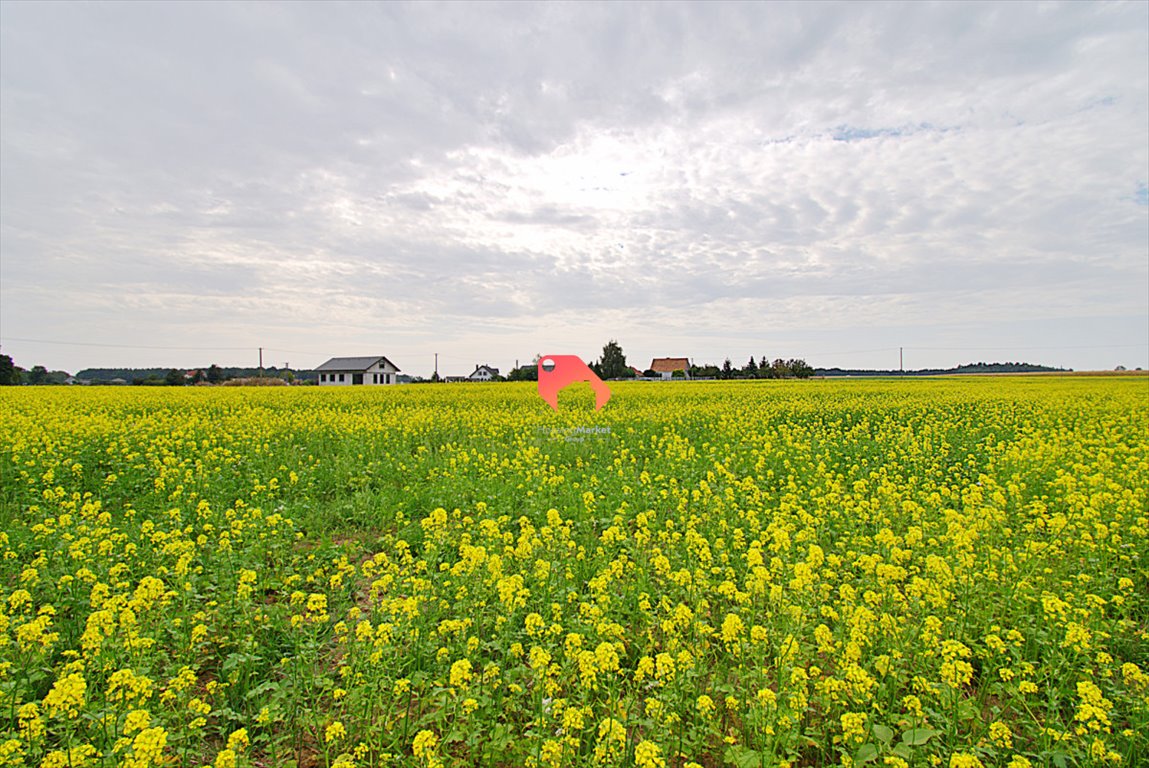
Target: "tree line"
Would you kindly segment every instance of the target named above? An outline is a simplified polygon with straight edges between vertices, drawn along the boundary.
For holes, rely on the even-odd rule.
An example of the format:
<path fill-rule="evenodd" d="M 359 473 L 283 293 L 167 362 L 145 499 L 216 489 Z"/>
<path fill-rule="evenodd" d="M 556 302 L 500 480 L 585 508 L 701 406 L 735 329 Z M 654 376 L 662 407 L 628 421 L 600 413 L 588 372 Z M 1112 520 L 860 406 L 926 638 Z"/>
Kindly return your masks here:
<path fill-rule="evenodd" d="M 743 367 L 736 367 L 728 357 L 721 366 L 691 364 L 687 370 L 673 372 L 672 378 L 715 379 L 725 380 L 740 379 L 771 379 L 808 378 L 814 374 L 814 369 L 801 359 L 784 360 L 779 358 L 771 362 L 764 356 L 758 361 L 752 356 Z M 587 365 L 602 379 L 633 379 L 640 375 L 628 362 L 625 355 L 617 340 L 610 340 L 603 348 L 601 356 Z M 513 369 L 505 378 L 509 381 L 537 381 L 537 364 L 540 357 L 536 355 L 532 363 Z M 657 377 L 661 375 L 648 368 L 640 374 L 645 377 Z"/>
<path fill-rule="evenodd" d="M 235 379 L 267 377 L 283 379 L 289 383 L 317 383 L 317 374 L 310 371 L 295 371 L 287 368 L 279 369 L 273 366 L 262 369 L 254 367 L 222 367 L 213 363 L 207 367 L 189 370 L 173 368 L 91 368 L 82 370 L 73 377 L 67 371 L 49 371 L 44 366 L 36 365 L 27 370 L 15 364 L 10 355 L 0 354 L 0 386 L 23 385 L 62 385 L 72 381 L 88 384 L 106 384 L 121 383 L 142 386 L 181 386 L 201 384 L 220 384 Z"/>

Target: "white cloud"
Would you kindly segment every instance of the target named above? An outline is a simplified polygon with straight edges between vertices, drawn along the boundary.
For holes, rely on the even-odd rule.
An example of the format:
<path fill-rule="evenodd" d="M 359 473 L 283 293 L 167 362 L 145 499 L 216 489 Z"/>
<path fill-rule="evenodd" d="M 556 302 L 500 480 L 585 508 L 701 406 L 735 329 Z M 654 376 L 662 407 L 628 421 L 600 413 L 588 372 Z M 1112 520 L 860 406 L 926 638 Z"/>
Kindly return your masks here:
<path fill-rule="evenodd" d="M 842 352 L 844 365 L 889 364 L 849 352 L 898 345 L 899 338 L 939 348 L 931 366 L 965 361 L 956 348 L 995 350 L 986 341 L 1009 337 L 1018 358 L 1042 360 L 1074 324 L 1117 348 L 1065 350 L 1069 366 L 1149 365 L 1149 75 L 1149 8 L 1141 4 L 650 4 L 453 5 L 3 5 L 0 29 L 0 318 L 4 337 L 185 347 L 205 338 L 222 348 L 251 343 L 324 354 L 382 351 L 429 361 L 428 344 L 508 365 L 560 342 L 592 355 L 612 336 L 628 350 L 711 359 L 731 355 Z M 158 361 L 162 353 L 5 342 L 6 352 L 59 366 Z"/>

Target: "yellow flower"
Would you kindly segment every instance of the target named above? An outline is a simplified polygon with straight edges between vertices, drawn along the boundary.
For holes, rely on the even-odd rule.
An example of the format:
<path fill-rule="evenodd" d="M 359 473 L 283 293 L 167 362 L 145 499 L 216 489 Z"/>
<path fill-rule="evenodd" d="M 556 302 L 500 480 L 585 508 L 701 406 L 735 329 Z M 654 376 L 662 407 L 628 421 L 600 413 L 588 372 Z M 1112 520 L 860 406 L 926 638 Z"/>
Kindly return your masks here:
<path fill-rule="evenodd" d="M 636 768 L 666 768 L 666 762 L 662 757 L 659 747 L 651 741 L 643 740 L 636 745 L 635 752 L 635 764 Z"/>
<path fill-rule="evenodd" d="M 122 732 L 126 735 L 130 735 L 147 729 L 151 724 L 151 716 L 149 712 L 145 710 L 132 710 L 126 717 Z"/>
<path fill-rule="evenodd" d="M 28 743 L 44 734 L 45 728 L 40 716 L 38 708 L 35 703 L 27 703 L 20 707 L 17 714 L 20 734 Z"/>
<path fill-rule="evenodd" d="M 534 645 L 530 650 L 529 659 L 529 664 L 531 668 L 537 671 L 545 670 L 551 664 L 552 658 L 550 653 Z"/>
<path fill-rule="evenodd" d="M 732 613 L 728 613 L 723 621 L 721 629 L 722 638 L 728 646 L 737 642 L 744 631 L 745 626 L 743 620 L 737 615 Z"/>
<path fill-rule="evenodd" d="M 324 736 L 325 742 L 329 744 L 335 741 L 345 738 L 347 734 L 346 729 L 340 721 L 335 721 L 326 727 Z"/>
<path fill-rule="evenodd" d="M 149 768 L 162 765 L 164 751 L 167 741 L 167 732 L 161 727 L 153 727 L 141 731 L 132 742 L 131 751 L 122 764 L 123 768 Z"/>
<path fill-rule="evenodd" d="M 99 753 L 93 745 L 84 744 L 77 747 L 70 748 L 66 751 L 56 750 L 47 754 L 40 764 L 41 768 L 85 768 L 93 764 L 92 761 Z"/>
<path fill-rule="evenodd" d="M 434 732 L 426 729 L 419 731 L 414 738 L 412 744 L 412 754 L 418 759 L 423 760 L 430 764 L 435 760 L 435 750 L 438 743 L 438 738 Z"/>
<path fill-rule="evenodd" d="M 237 752 L 243 752 L 250 744 L 250 740 L 246 728 L 240 728 L 232 733 L 228 739 L 227 748 Z"/>
<path fill-rule="evenodd" d="M 612 764 L 622 756 L 626 741 L 626 732 L 622 724 L 612 718 L 606 718 L 600 722 L 597 731 L 597 739 L 594 751 L 594 757 L 596 765 Z"/>
<path fill-rule="evenodd" d="M 1078 734 L 1086 731 L 1103 732 L 1109 732 L 1111 726 L 1109 712 L 1112 708 L 1111 702 L 1103 696 L 1097 685 L 1089 681 L 1082 681 L 1077 684 L 1077 692 L 1080 700 L 1075 717 L 1076 721 L 1081 724 L 1078 728 Z"/>
<path fill-rule="evenodd" d="M 451 686 L 460 687 L 466 687 L 469 682 L 473 679 L 473 668 L 471 662 L 467 659 L 462 659 L 453 663 L 450 669 L 449 680 Z"/>
<path fill-rule="evenodd" d="M 1008 749 L 1012 747 L 1012 734 L 1009 728 L 1006 724 L 999 721 L 996 721 L 990 724 L 989 730 L 990 738 L 997 746 Z"/>
<path fill-rule="evenodd" d="M 598 670 L 602 672 L 618 671 L 619 667 L 619 658 L 616 650 L 613 644 L 608 642 L 603 642 L 598 645 L 595 650 L 595 654 Z"/>
<path fill-rule="evenodd" d="M 62 714 L 71 719 L 78 717 L 80 708 L 85 704 L 86 682 L 80 673 L 72 673 L 56 681 L 51 689 L 42 702 L 49 715 L 54 717 Z"/>
<path fill-rule="evenodd" d="M 864 740 L 865 732 L 866 715 L 862 713 L 845 713 L 840 718 L 843 735 L 843 740 L 848 743 L 854 743 L 859 744 Z"/>

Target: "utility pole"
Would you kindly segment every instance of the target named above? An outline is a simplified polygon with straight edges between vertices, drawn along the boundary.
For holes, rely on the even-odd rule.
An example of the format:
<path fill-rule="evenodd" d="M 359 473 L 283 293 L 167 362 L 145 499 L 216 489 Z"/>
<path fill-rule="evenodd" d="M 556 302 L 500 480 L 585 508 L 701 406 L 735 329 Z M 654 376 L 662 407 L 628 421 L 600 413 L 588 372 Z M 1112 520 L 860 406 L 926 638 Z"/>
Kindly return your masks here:
<path fill-rule="evenodd" d="M 435 355 L 434 378 L 437 382 L 439 380 L 438 371 L 438 353 L 434 353 Z"/>
<path fill-rule="evenodd" d="M 899 364 L 900 372 L 904 372 L 904 366 L 903 347 L 899 347 Z"/>
<path fill-rule="evenodd" d="M 259 377 L 262 378 L 263 376 L 263 356 L 262 354 L 263 350 L 261 346 L 259 349 Z"/>

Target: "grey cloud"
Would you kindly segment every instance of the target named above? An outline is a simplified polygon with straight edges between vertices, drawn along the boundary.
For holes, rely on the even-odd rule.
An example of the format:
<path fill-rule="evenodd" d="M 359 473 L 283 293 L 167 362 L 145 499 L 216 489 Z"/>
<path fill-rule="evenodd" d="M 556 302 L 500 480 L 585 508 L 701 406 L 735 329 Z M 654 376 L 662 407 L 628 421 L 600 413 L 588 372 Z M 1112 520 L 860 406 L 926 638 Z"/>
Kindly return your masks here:
<path fill-rule="evenodd" d="M 898 302 L 926 301 L 958 314 L 966 302 L 987 308 L 993 291 L 1008 286 L 1018 318 L 1027 319 L 1054 293 L 1066 314 L 1103 313 L 1106 286 L 1115 302 L 1138 311 L 1149 241 L 1144 169 L 1149 163 L 1148 7 L 1143 4 L 523 4 L 8 4 L 0 12 L 0 245 L 4 331 L 14 335 L 43 302 L 37 290 L 52 285 L 92 321 L 122 294 L 141 307 L 169 303 L 170 334 L 203 322 L 193 298 L 221 308 L 247 298 L 280 315 L 293 305 L 323 332 L 385 325 L 398 334 L 423 334 L 488 317 L 491 334 L 527 329 L 541 315 L 627 307 L 636 332 L 683 313 L 815 299 L 825 310 L 816 322 L 851 328 L 859 297 L 885 296 L 888 323 L 902 323 Z"/>

